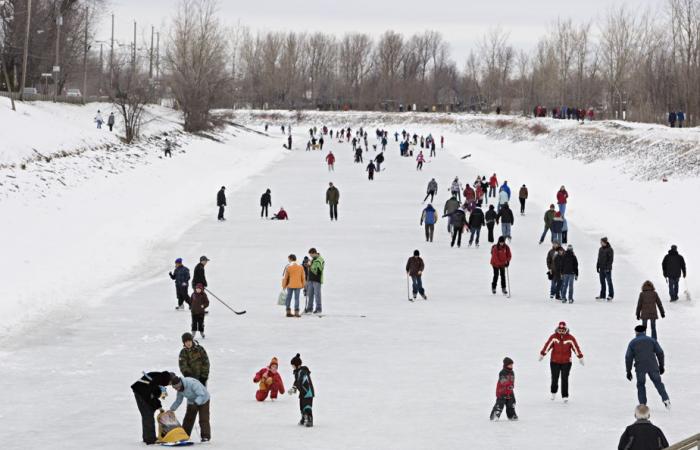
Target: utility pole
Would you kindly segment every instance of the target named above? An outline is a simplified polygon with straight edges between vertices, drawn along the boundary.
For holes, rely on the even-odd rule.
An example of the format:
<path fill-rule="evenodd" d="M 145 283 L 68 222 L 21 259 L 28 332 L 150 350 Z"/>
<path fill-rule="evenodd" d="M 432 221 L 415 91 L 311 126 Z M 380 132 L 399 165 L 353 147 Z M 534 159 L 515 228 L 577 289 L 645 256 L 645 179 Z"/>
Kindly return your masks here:
<path fill-rule="evenodd" d="M 88 37 L 89 15 L 89 9 L 87 6 L 85 9 L 85 18 L 84 41 L 83 69 L 83 89 L 81 98 L 84 105 L 87 94 L 87 59 L 89 46 L 88 45 Z"/>
<path fill-rule="evenodd" d="M 154 26 L 152 26 L 151 35 L 150 55 L 149 66 L 149 79 L 153 80 L 153 75 L 154 53 Z"/>
<path fill-rule="evenodd" d="M 23 100 L 26 78 L 28 55 L 29 42 L 30 34 L 31 16 L 32 0 L 28 0 L 26 15 L 27 14 L 25 39 L 23 53 L 22 71 L 22 75 L 20 91 L 20 100 Z"/>
<path fill-rule="evenodd" d="M 160 59 L 159 46 L 160 36 L 160 32 L 157 32 L 156 35 L 156 78 L 160 80 L 160 68 L 159 63 Z"/>
<path fill-rule="evenodd" d="M 110 97 L 112 93 L 113 83 L 113 72 L 114 74 L 113 68 L 114 46 L 114 13 L 111 16 L 111 31 L 110 54 L 110 77 L 109 79 Z"/>
<path fill-rule="evenodd" d="M 136 49 L 137 29 L 137 23 L 138 22 L 134 21 L 134 30 L 133 43 L 132 64 L 132 73 L 135 73 L 136 65 Z"/>
<path fill-rule="evenodd" d="M 55 64 L 53 68 L 54 78 L 54 85 L 55 85 L 53 101 L 55 102 L 58 95 L 60 72 L 60 29 L 62 25 L 63 21 L 60 9 L 59 8 L 56 20 L 56 35 Z"/>

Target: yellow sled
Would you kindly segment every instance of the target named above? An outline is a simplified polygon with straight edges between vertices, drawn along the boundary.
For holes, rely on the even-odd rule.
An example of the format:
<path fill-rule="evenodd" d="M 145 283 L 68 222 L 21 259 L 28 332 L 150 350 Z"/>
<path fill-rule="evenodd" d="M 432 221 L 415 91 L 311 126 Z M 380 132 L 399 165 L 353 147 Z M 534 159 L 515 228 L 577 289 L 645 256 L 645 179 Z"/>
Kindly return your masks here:
<path fill-rule="evenodd" d="M 165 411 L 157 415 L 158 429 L 158 438 L 157 442 L 163 444 L 171 444 L 180 443 L 184 441 L 188 441 L 190 437 L 182 427 L 176 417 L 174 412 L 170 411 Z"/>

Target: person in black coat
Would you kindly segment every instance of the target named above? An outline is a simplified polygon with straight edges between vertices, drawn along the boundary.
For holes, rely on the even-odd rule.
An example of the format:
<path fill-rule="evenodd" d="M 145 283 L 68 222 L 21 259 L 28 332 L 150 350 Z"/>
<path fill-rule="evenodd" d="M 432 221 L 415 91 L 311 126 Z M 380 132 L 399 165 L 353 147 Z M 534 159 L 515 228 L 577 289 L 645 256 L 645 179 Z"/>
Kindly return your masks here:
<path fill-rule="evenodd" d="M 678 252 L 676 245 L 672 245 L 668 253 L 663 259 L 662 264 L 663 275 L 667 280 L 669 288 L 670 301 L 674 302 L 678 300 L 679 280 L 682 274 L 684 279 L 686 276 L 686 267 L 684 259 Z"/>
<path fill-rule="evenodd" d="M 218 216 L 218 220 L 221 221 L 225 220 L 224 215 L 224 209 L 227 204 L 226 201 L 225 191 L 225 187 L 223 185 L 219 191 L 218 190 L 217 197 L 217 205 L 219 208 Z"/>
<path fill-rule="evenodd" d="M 288 392 L 289 396 L 298 393 L 299 397 L 299 404 L 301 415 L 300 425 L 308 427 L 313 427 L 313 399 L 315 396 L 315 391 L 308 367 L 303 365 L 299 352 L 290 360 L 293 367 L 294 381 L 293 387 Z"/>
<path fill-rule="evenodd" d="M 443 217 L 450 216 L 450 223 L 452 227 L 452 234 L 451 247 L 454 247 L 455 241 L 456 239 L 457 243 L 457 247 L 461 247 L 461 239 L 464 229 L 464 228 L 467 223 L 466 214 L 464 210 L 461 207 L 451 213 L 443 215 Z"/>
<path fill-rule="evenodd" d="M 193 290 L 196 286 L 196 285 L 201 283 L 205 288 L 208 286 L 205 274 L 205 267 L 209 260 L 206 256 L 201 256 L 200 261 L 195 267 L 192 279 L 192 284 Z"/>
<path fill-rule="evenodd" d="M 475 244 L 477 248 L 479 246 L 480 232 L 485 223 L 485 217 L 483 211 L 479 206 L 475 206 L 475 208 L 471 212 L 469 219 L 468 224 L 470 231 L 470 237 L 468 246 L 471 246 L 474 241 L 475 236 L 476 238 Z"/>
<path fill-rule="evenodd" d="M 668 448 L 669 444 L 663 432 L 649 421 L 650 413 L 649 408 L 645 405 L 638 405 L 635 409 L 636 422 L 626 428 L 619 441 L 618 450 L 656 450 Z"/>
<path fill-rule="evenodd" d="M 261 208 L 261 219 L 263 216 L 267 218 L 268 216 L 268 207 L 272 205 L 271 200 L 271 190 L 267 189 L 265 193 L 261 196 L 260 202 Z"/>
<path fill-rule="evenodd" d="M 488 241 L 492 244 L 494 241 L 494 235 L 493 233 L 494 227 L 498 218 L 498 214 L 495 210 L 494 205 L 489 205 L 489 208 L 485 215 L 485 223 L 487 227 L 488 231 Z"/>
<path fill-rule="evenodd" d="M 579 274 L 578 267 L 578 260 L 573 250 L 573 246 L 569 244 L 563 255 L 559 256 L 554 260 L 558 267 L 558 271 L 561 275 L 561 301 L 566 303 L 567 291 L 569 303 L 573 303 L 574 287 L 574 281 L 577 280 Z"/>
<path fill-rule="evenodd" d="M 599 249 L 596 267 L 599 275 L 600 285 L 600 294 L 596 299 L 601 300 L 606 298 L 606 282 L 608 289 L 608 295 L 607 300 L 610 301 L 614 298 L 614 289 L 611 275 L 614 256 L 614 251 L 607 239 L 607 237 L 603 237 L 600 242 L 601 245 Z"/>
<path fill-rule="evenodd" d="M 167 372 L 151 372 L 145 373 L 141 378 L 131 385 L 142 420 L 142 438 L 144 443 L 151 445 L 156 443 L 156 430 L 154 416 L 154 412 L 162 408 L 160 400 L 165 395 L 165 387 L 169 385 L 174 374 Z"/>

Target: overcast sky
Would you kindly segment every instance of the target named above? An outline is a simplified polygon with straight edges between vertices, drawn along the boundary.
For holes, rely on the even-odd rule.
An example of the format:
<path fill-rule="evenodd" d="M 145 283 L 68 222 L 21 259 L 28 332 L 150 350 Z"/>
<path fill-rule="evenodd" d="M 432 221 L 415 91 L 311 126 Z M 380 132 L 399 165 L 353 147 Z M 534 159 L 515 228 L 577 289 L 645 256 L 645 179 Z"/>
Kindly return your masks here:
<path fill-rule="evenodd" d="M 407 35 L 429 29 L 440 31 L 450 46 L 452 57 L 461 66 L 470 51 L 488 28 L 500 26 L 510 33 L 510 42 L 518 48 L 531 49 L 557 17 L 571 18 L 578 22 L 598 20 L 611 6 L 625 3 L 632 9 L 638 10 L 648 7 L 660 10 L 665 0 L 531 0 L 353 0 L 346 2 L 326 0 L 220 0 L 220 16 L 225 24 L 234 24 L 239 21 L 253 31 L 262 30 L 309 32 L 320 31 L 333 33 L 339 36 L 348 31 L 365 32 L 375 37 L 387 30 L 392 29 Z M 120 41 L 131 42 L 133 34 L 133 21 L 137 20 L 139 37 L 149 32 L 151 24 L 164 33 L 177 5 L 177 0 L 111 0 L 97 39 L 109 39 L 110 13 L 115 13 L 115 35 Z"/>

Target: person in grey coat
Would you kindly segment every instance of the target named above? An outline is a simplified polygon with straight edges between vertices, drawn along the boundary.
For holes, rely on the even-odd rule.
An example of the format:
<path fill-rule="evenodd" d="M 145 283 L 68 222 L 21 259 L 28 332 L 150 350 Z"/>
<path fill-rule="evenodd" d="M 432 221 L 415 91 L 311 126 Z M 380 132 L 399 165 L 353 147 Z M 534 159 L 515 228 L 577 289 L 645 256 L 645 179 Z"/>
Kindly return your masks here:
<path fill-rule="evenodd" d="M 432 203 L 434 200 L 434 195 L 437 193 L 438 189 L 438 185 L 435 179 L 436 178 L 432 178 L 427 187 L 427 193 L 424 199 L 424 203 L 426 201 L 429 196 L 431 198 L 430 202 Z"/>
<path fill-rule="evenodd" d="M 657 341 L 646 335 L 646 328 L 642 325 L 635 326 L 636 337 L 630 341 L 626 352 L 625 359 L 628 381 L 632 380 L 632 370 L 633 364 L 635 369 L 637 381 L 637 387 L 639 404 L 646 405 L 647 401 L 645 383 L 647 374 L 648 375 L 661 397 L 666 408 L 670 409 L 671 403 L 661 378 L 665 370 L 664 365 L 664 353 Z"/>

